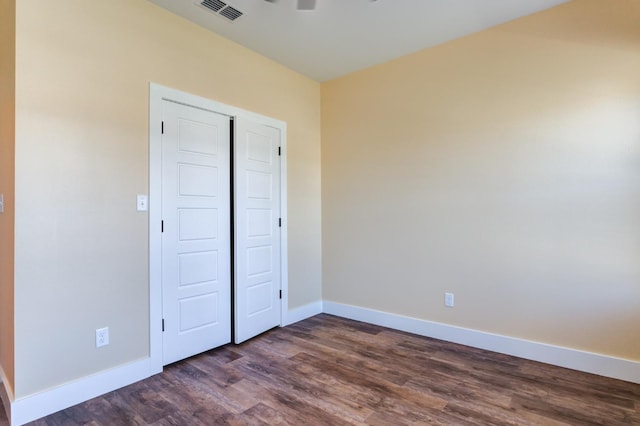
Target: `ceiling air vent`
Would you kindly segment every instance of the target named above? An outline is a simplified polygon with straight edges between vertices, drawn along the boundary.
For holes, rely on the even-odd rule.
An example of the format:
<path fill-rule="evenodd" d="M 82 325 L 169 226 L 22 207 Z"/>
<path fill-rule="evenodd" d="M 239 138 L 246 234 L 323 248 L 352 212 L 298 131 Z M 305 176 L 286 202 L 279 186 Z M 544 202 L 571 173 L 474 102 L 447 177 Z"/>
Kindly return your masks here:
<path fill-rule="evenodd" d="M 203 0 L 200 5 L 208 9 L 216 14 L 221 16 L 231 21 L 234 21 L 244 14 L 235 8 L 228 5 L 224 2 L 220 0 Z"/>
<path fill-rule="evenodd" d="M 233 21 L 243 15 L 243 13 L 236 9 L 230 6 L 227 6 L 219 12 L 220 15 L 232 21 Z"/>
<path fill-rule="evenodd" d="M 227 4 L 219 0 L 205 0 L 203 1 L 202 1 L 201 5 L 215 12 L 217 12 L 221 10 Z"/>

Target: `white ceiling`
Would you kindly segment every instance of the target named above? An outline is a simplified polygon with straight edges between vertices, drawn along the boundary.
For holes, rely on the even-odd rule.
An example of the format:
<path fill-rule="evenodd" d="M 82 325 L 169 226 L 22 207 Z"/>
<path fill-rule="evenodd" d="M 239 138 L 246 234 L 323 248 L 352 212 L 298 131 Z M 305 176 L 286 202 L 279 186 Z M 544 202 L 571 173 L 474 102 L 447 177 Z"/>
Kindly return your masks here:
<path fill-rule="evenodd" d="M 279 0 L 273 3 L 262 0 L 222 0 L 244 14 L 234 21 L 230 21 L 200 6 L 201 0 L 149 0 L 210 30 L 249 48 L 313 79 L 322 82 L 432 46 L 564 3 L 569 0 L 318 0 L 315 11 L 296 11 L 296 0 Z"/>

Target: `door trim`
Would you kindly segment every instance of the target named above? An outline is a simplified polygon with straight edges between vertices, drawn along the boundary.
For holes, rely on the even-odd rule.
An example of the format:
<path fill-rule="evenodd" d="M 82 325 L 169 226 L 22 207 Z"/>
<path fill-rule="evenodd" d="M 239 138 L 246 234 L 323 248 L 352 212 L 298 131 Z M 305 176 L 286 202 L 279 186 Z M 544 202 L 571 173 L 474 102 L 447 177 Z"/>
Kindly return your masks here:
<path fill-rule="evenodd" d="M 161 155 L 162 134 L 161 129 L 163 100 L 170 101 L 207 110 L 232 117 L 243 117 L 267 126 L 277 128 L 281 134 L 280 189 L 280 214 L 282 218 L 280 268 L 282 296 L 280 326 L 285 325 L 288 308 L 288 242 L 287 191 L 287 174 L 286 123 L 278 120 L 181 91 L 156 84 L 151 82 L 149 86 L 149 219 L 148 223 L 149 251 L 149 351 L 151 374 L 161 372 L 163 368 L 162 329 L 162 288 L 161 237 L 160 226 L 162 218 L 161 213 L 161 184 L 162 180 Z"/>

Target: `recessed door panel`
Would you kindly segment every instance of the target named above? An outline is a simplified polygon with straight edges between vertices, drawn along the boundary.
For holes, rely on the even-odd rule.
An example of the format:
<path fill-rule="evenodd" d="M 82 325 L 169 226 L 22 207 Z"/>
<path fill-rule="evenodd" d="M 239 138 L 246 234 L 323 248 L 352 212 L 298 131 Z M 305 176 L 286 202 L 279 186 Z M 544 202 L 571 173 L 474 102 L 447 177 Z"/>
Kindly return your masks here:
<path fill-rule="evenodd" d="M 212 239 L 217 239 L 220 225 L 219 210 L 216 208 L 190 208 L 186 209 L 178 208 L 178 227 L 179 241 L 199 240 Z"/>
<path fill-rule="evenodd" d="M 214 250 L 192 253 L 183 253 L 178 255 L 179 259 L 179 286 L 185 286 L 213 282 L 218 280 L 218 275 L 217 271 L 218 263 L 218 253 Z"/>
<path fill-rule="evenodd" d="M 246 183 L 246 188 L 243 192 L 248 199 L 265 200 L 272 200 L 273 182 L 273 177 L 271 173 L 267 173 L 255 170 L 244 170 L 244 180 Z M 252 161 L 246 161 L 249 163 Z"/>
<path fill-rule="evenodd" d="M 218 127 L 209 123 L 204 123 L 197 121 L 193 121 L 183 115 L 178 123 L 179 128 L 178 139 L 178 148 L 180 152 L 190 152 L 198 154 L 214 156 L 218 154 L 219 136 Z M 227 139 L 226 144 L 229 144 Z"/>
<path fill-rule="evenodd" d="M 246 133 L 247 151 L 247 159 L 250 161 L 261 162 L 267 164 L 272 164 L 273 160 L 273 156 L 272 154 L 274 147 L 273 145 L 275 141 L 269 138 L 269 135 L 264 135 L 250 131 Z"/>
<path fill-rule="evenodd" d="M 218 184 L 218 168 L 216 167 L 187 164 L 180 164 L 178 172 L 179 190 L 177 195 L 181 196 L 208 197 L 213 197 L 217 196 Z"/>
<path fill-rule="evenodd" d="M 273 231 L 272 226 L 274 218 L 273 217 L 273 211 L 270 209 L 247 209 L 246 212 L 247 238 L 264 237 L 270 237 Z"/>
<path fill-rule="evenodd" d="M 179 334 L 186 333 L 209 326 L 218 324 L 218 313 L 217 308 L 219 304 L 217 299 L 218 295 L 217 292 L 210 292 L 205 294 L 188 298 L 184 298 L 180 300 L 180 309 Z"/>
<path fill-rule="evenodd" d="M 270 281 L 256 284 L 247 288 L 247 295 L 246 299 L 247 303 L 247 314 L 250 318 L 272 308 L 272 303 L 273 301 L 271 297 L 273 283 Z"/>

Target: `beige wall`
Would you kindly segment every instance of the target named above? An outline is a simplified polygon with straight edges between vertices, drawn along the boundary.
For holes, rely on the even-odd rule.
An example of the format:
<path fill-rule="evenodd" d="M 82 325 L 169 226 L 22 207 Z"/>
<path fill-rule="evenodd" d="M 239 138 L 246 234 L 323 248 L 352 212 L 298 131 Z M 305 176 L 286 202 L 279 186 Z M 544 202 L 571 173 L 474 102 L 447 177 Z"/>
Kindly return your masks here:
<path fill-rule="evenodd" d="M 13 318 L 14 308 L 14 160 L 15 130 L 15 0 L 0 0 L 0 193 L 4 195 L 4 213 L 0 213 L 0 368 L 6 377 L 6 384 L 9 389 L 13 389 L 14 379 L 14 322 Z"/>
<path fill-rule="evenodd" d="M 148 193 L 148 85 L 150 81 L 283 120 L 288 123 L 289 299 L 293 308 L 321 299 L 320 198 L 320 89 L 319 84 L 142 0 L 44 2 L 39 0 L 20 0 L 17 10 L 16 169 L 16 251 L 15 255 L 16 393 L 20 397 L 148 355 L 148 215 L 135 211 L 135 195 Z M 111 345 L 98 351 L 94 346 L 94 329 L 109 325 Z"/>
<path fill-rule="evenodd" d="M 322 91 L 323 296 L 326 300 L 634 360 L 640 360 L 640 98 L 640 0 L 576 0 L 565 5 L 323 84 Z M 455 293 L 456 308 L 444 308 L 444 292 Z"/>

